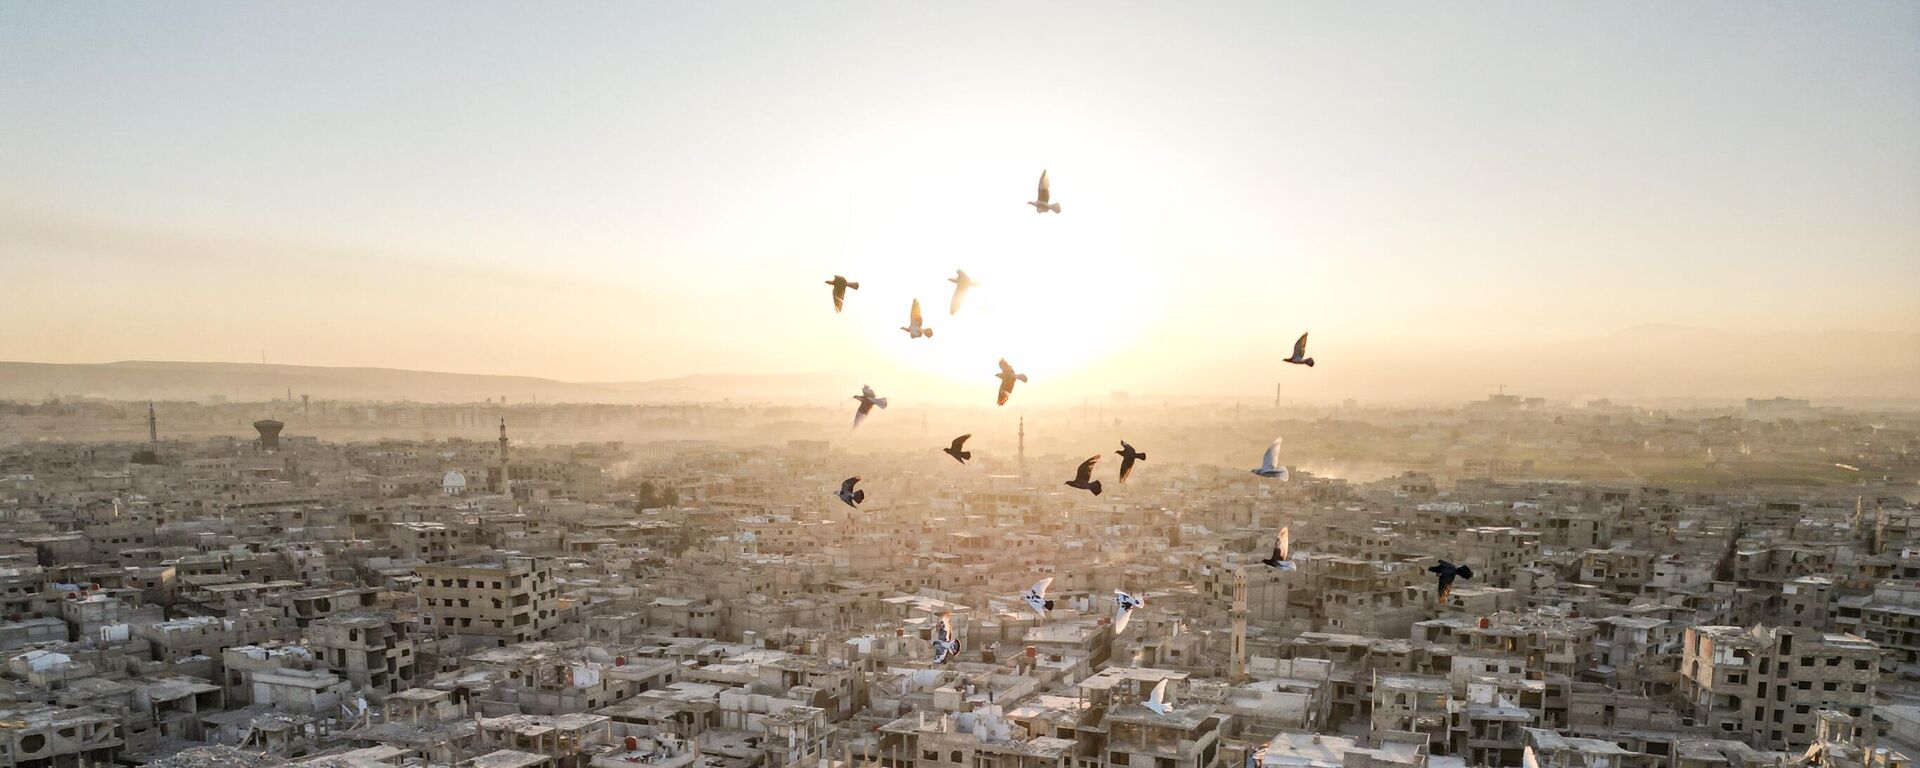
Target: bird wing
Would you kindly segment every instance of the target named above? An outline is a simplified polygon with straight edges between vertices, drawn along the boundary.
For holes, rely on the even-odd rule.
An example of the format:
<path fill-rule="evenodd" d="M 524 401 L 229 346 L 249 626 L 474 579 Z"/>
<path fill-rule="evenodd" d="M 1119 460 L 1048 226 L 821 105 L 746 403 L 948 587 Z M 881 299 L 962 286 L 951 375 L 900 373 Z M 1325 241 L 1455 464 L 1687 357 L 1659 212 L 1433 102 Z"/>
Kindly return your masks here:
<path fill-rule="evenodd" d="M 867 398 L 872 398 L 876 395 L 869 385 L 863 385 L 862 390 L 862 394 Z"/>
<path fill-rule="evenodd" d="M 854 426 L 859 426 L 868 416 L 872 412 L 873 404 L 869 401 L 863 401 L 856 411 L 854 419 Z"/>
<path fill-rule="evenodd" d="M 951 445 L 950 450 L 957 452 L 961 450 L 964 444 L 972 435 L 969 433 L 958 437 L 953 440 Z"/>
<path fill-rule="evenodd" d="M 836 286 L 832 292 L 832 296 L 835 309 L 839 310 L 843 309 L 845 292 L 843 287 Z"/>
<path fill-rule="evenodd" d="M 1044 169 L 1039 181 L 1037 201 L 1041 203 L 1048 203 L 1050 200 L 1050 184 L 1047 171 Z"/>
<path fill-rule="evenodd" d="M 1437 600 L 1442 601 L 1446 600 L 1450 595 L 1455 578 L 1454 574 L 1450 573 L 1444 573 L 1439 576 L 1439 588 Z"/>
<path fill-rule="evenodd" d="M 844 480 L 841 486 L 841 493 L 846 494 L 852 493 L 856 484 L 860 482 L 862 478 L 858 476 L 854 476 Z"/>
<path fill-rule="evenodd" d="M 1523 768 L 1541 768 L 1535 752 L 1532 746 L 1528 746 L 1524 749 L 1523 756 Z"/>
<path fill-rule="evenodd" d="M 1149 696 L 1149 700 L 1155 704 L 1164 704 L 1167 685 L 1167 680 L 1163 678 L 1156 685 L 1152 690 Z"/>
<path fill-rule="evenodd" d="M 1003 374 L 1010 376 L 1014 374 L 1014 370 L 1006 360 L 1003 358 L 999 360 L 998 365 Z"/>
<path fill-rule="evenodd" d="M 1031 591 L 1033 594 L 1044 597 L 1046 592 L 1055 577 L 1048 577 L 1037 582 L 1032 586 Z"/>
<path fill-rule="evenodd" d="M 1297 359 L 1304 357 L 1308 338 L 1308 333 L 1303 333 L 1296 342 L 1293 348 L 1292 356 Z"/>
<path fill-rule="evenodd" d="M 910 312 L 910 321 L 911 325 L 916 326 L 920 325 L 922 321 L 922 314 L 918 300 L 914 298 Z"/>
<path fill-rule="evenodd" d="M 1125 483 L 1129 477 L 1135 462 L 1134 458 L 1130 456 L 1124 456 L 1119 471 L 1118 478 L 1120 482 Z"/>
<path fill-rule="evenodd" d="M 1276 541 L 1276 547 L 1277 559 L 1281 561 L 1285 561 L 1290 559 L 1290 532 L 1287 527 L 1283 527 L 1278 530 Z"/>
<path fill-rule="evenodd" d="M 1097 454 L 1089 458 L 1079 465 L 1076 476 L 1076 482 L 1083 483 L 1087 483 L 1091 478 L 1092 471 L 1100 456 Z"/>
<path fill-rule="evenodd" d="M 951 642 L 953 635 L 951 622 L 952 618 L 951 613 L 942 613 L 936 626 L 936 639 L 941 642 Z"/>
<path fill-rule="evenodd" d="M 1114 631 L 1116 635 L 1123 632 L 1127 626 L 1130 620 L 1131 612 L 1126 608 L 1124 604 L 1116 603 L 1116 614 L 1114 620 Z"/>
<path fill-rule="evenodd" d="M 1276 468 L 1278 460 L 1278 454 L 1284 438 L 1276 438 L 1270 445 L 1264 454 L 1262 469 L 1266 469 L 1270 470 Z"/>

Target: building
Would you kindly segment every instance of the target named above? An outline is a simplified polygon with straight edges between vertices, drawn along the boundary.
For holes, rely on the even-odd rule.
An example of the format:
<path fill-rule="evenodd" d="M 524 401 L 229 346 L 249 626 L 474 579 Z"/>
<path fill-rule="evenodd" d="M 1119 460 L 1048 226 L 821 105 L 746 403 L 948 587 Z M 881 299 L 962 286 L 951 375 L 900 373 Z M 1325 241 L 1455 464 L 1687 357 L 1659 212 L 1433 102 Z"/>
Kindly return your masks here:
<path fill-rule="evenodd" d="M 1813 739 L 1818 723 L 1817 710 L 1825 709 L 1846 714 L 1859 723 L 1866 739 L 1872 739 L 1872 716 L 1878 680 L 1880 646 L 1864 638 L 1792 628 L 1695 626 L 1685 632 L 1681 664 L 1682 691 L 1696 725 L 1758 748 L 1780 750 L 1804 749 Z"/>
<path fill-rule="evenodd" d="M 497 646 L 541 639 L 559 623 L 558 590 L 551 569 L 532 558 L 516 558 L 465 565 L 433 565 L 417 567 L 420 620 L 423 630 L 433 635 L 481 638 Z"/>

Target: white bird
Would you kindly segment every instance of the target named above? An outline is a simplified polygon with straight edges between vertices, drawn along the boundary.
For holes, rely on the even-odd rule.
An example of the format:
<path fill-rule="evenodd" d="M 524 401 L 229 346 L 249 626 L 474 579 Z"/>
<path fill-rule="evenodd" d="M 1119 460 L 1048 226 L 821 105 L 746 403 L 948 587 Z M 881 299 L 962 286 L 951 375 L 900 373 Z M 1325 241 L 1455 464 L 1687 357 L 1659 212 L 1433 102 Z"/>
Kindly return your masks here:
<path fill-rule="evenodd" d="M 956 269 L 956 276 L 947 280 L 954 283 L 955 287 L 950 303 L 950 315 L 956 314 L 970 288 L 977 284 L 962 270 Z"/>
<path fill-rule="evenodd" d="M 914 299 L 911 306 L 910 315 L 910 322 L 908 326 L 904 326 L 900 329 L 908 333 L 910 338 L 916 339 L 923 337 L 931 338 L 934 334 L 930 327 L 924 327 L 922 323 L 922 314 L 918 300 Z"/>
<path fill-rule="evenodd" d="M 1054 577 L 1048 577 L 1037 582 L 1021 596 L 1024 601 L 1044 619 L 1054 606 L 1054 601 L 1046 599 L 1045 595 Z"/>
<path fill-rule="evenodd" d="M 939 665 L 958 652 L 959 646 L 952 628 L 952 617 L 950 613 L 942 613 L 935 628 L 935 636 L 932 643 L 935 653 L 934 663 Z"/>
<path fill-rule="evenodd" d="M 1060 213 L 1060 204 L 1050 202 L 1050 184 L 1047 172 L 1044 169 L 1039 181 L 1037 200 L 1027 203 L 1035 208 L 1037 213 L 1044 213 L 1050 211 L 1056 213 Z"/>
<path fill-rule="evenodd" d="M 1251 470 L 1253 474 L 1269 478 L 1278 478 L 1284 480 L 1289 478 L 1289 473 L 1286 468 L 1277 464 L 1279 451 L 1284 438 L 1277 438 L 1270 444 L 1263 457 L 1263 462 L 1261 467 Z"/>
<path fill-rule="evenodd" d="M 1123 633 L 1128 625 L 1133 611 L 1144 605 L 1144 600 L 1119 590 L 1114 590 L 1115 605 L 1114 630 L 1115 635 Z"/>
<path fill-rule="evenodd" d="M 1313 358 L 1305 356 L 1308 337 L 1308 333 L 1304 333 L 1297 340 L 1293 348 L 1291 357 L 1285 359 L 1284 362 L 1314 367 L 1315 363 Z"/>
<path fill-rule="evenodd" d="M 1143 706 L 1163 716 L 1169 713 L 1170 706 L 1165 700 L 1168 679 L 1162 678 L 1151 691 L 1148 698 L 1142 702 Z"/>
<path fill-rule="evenodd" d="M 876 397 L 870 386 L 863 385 L 862 394 L 852 397 L 861 404 L 856 411 L 852 425 L 856 428 L 864 422 L 874 407 L 887 408 L 887 399 L 883 397 Z"/>

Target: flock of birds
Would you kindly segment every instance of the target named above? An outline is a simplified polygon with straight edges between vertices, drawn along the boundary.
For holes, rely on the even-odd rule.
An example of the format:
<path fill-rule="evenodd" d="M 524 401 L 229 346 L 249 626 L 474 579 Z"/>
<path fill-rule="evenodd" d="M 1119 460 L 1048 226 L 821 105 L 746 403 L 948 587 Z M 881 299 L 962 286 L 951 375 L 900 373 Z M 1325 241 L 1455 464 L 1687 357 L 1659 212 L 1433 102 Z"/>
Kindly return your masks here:
<path fill-rule="evenodd" d="M 950 613 L 942 613 L 933 629 L 934 664 L 944 663 L 960 651 Z M 1427 570 L 1438 577 L 1438 601 L 1447 600 L 1456 579 L 1472 579 L 1472 568 L 1442 560 Z M 1271 555 L 1259 562 L 1279 571 L 1294 571 L 1298 566 L 1292 561 L 1289 528 L 1279 528 Z M 1017 383 L 1027 383 L 1028 375 L 1016 371 L 1004 357 L 998 361 L 996 405 L 1007 405 Z M 1113 625 L 1116 636 L 1126 630 L 1132 613 L 1145 605 L 1143 598 L 1115 589 Z M 1094 454 L 1079 464 L 1074 477 L 1063 484 L 1099 496 L 1104 483 L 1092 476 L 1102 454 Z M 855 430 L 877 409 L 886 410 L 889 401 L 865 384 L 853 399 L 858 403 L 852 420 Z M 1278 462 L 1283 439 L 1277 437 L 1266 449 L 1260 466 L 1250 472 L 1262 478 L 1289 479 L 1289 471 Z M 1045 595 L 1054 578 L 1050 577 L 1036 583 L 1019 597 L 1045 620 L 1055 603 Z M 899 328 L 912 340 L 934 338 L 934 329 L 925 323 L 918 298 L 911 300 L 908 324 Z M 956 317 L 969 291 L 978 284 L 963 270 L 956 269 L 955 276 L 946 280 L 954 285 L 948 315 Z M 1124 440 L 1115 454 L 1121 458 L 1116 481 L 1126 483 L 1136 464 L 1147 460 L 1147 455 Z M 1027 203 L 1038 213 L 1060 213 L 1061 205 L 1052 200 L 1048 173 L 1042 170 L 1036 199 Z M 843 311 L 848 290 L 860 290 L 860 283 L 837 274 L 825 282 L 830 288 L 835 313 Z M 855 488 L 862 480 L 861 476 L 846 477 L 835 495 L 848 506 L 856 509 L 867 499 L 866 491 Z M 1281 362 L 1314 368 L 1316 359 L 1307 355 L 1308 333 L 1303 333 L 1294 343 L 1290 355 Z M 974 455 L 964 448 L 972 433 L 954 438 L 942 451 L 964 466 Z M 1161 714 L 1167 713 L 1164 679 L 1143 704 Z"/>

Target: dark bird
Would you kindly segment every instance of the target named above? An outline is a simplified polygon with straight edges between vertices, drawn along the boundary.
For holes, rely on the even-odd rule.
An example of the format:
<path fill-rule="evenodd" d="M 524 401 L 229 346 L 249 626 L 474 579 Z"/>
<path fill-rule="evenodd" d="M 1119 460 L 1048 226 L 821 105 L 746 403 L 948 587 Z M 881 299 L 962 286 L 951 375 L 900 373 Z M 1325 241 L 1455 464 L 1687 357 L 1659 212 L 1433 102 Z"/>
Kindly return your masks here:
<path fill-rule="evenodd" d="M 942 451 L 954 458 L 958 462 L 964 464 L 971 458 L 972 453 L 963 449 L 964 444 L 971 437 L 971 433 L 961 435 L 953 440 L 951 445 Z"/>
<path fill-rule="evenodd" d="M 887 399 L 883 397 L 876 397 L 874 392 L 868 385 L 863 385 L 862 394 L 852 397 L 861 404 L 856 411 L 852 425 L 856 428 L 864 422 L 874 407 L 887 409 Z"/>
<path fill-rule="evenodd" d="M 911 340 L 923 337 L 932 338 L 934 334 L 932 328 L 923 326 L 921 309 L 918 300 L 914 298 L 910 311 L 910 322 L 908 326 L 903 326 L 900 330 L 907 332 Z"/>
<path fill-rule="evenodd" d="M 855 490 L 855 486 L 863 480 L 859 475 L 845 479 L 836 495 L 850 507 L 856 507 L 865 500 L 866 496 L 864 490 Z"/>
<path fill-rule="evenodd" d="M 1271 556 L 1267 559 L 1260 561 L 1264 564 L 1280 570 L 1287 571 L 1295 570 L 1297 566 L 1290 558 L 1290 533 L 1288 527 L 1281 527 L 1278 531 Z"/>
<path fill-rule="evenodd" d="M 1443 559 L 1436 566 L 1430 567 L 1428 571 L 1437 574 L 1438 580 L 1438 593 L 1437 602 L 1444 602 L 1450 594 L 1456 577 L 1470 580 L 1474 576 L 1471 568 L 1465 565 L 1455 565 Z"/>
<path fill-rule="evenodd" d="M 1003 357 L 998 363 L 1000 371 L 996 376 L 1000 381 L 997 399 L 997 404 L 1003 406 L 1008 402 L 1016 381 L 1021 382 L 1029 381 L 1025 374 L 1017 373 Z"/>
<path fill-rule="evenodd" d="M 1308 337 L 1308 333 L 1303 333 L 1295 343 L 1291 357 L 1285 359 L 1285 362 L 1304 365 L 1312 368 L 1315 364 L 1314 359 L 1310 357 L 1306 357 L 1306 348 Z"/>
<path fill-rule="evenodd" d="M 1128 479 L 1136 461 L 1145 461 L 1148 456 L 1144 453 L 1136 451 L 1130 444 L 1123 440 L 1121 444 L 1121 450 L 1115 452 L 1121 459 L 1121 463 L 1117 480 L 1121 483 L 1125 483 Z"/>
<path fill-rule="evenodd" d="M 950 613 L 942 613 L 935 627 L 935 633 L 932 645 L 935 652 L 933 663 L 938 664 L 943 663 L 958 652 L 959 645 L 952 627 L 952 617 Z"/>
<path fill-rule="evenodd" d="M 1037 200 L 1027 203 L 1035 208 L 1037 213 L 1053 212 L 1060 213 L 1060 204 L 1050 202 L 1050 184 L 1047 172 L 1044 169 L 1038 185 Z"/>
<path fill-rule="evenodd" d="M 1092 469 L 1101 457 L 1096 454 L 1079 465 L 1075 479 L 1065 482 L 1067 486 L 1088 491 L 1097 497 L 1103 489 L 1101 481 L 1091 479 Z"/>
<path fill-rule="evenodd" d="M 950 315 L 956 314 L 970 288 L 978 283 L 971 280 L 964 271 L 956 269 L 956 276 L 947 280 L 956 285 L 950 303 Z"/>
<path fill-rule="evenodd" d="M 859 290 L 859 282 L 851 282 L 839 275 L 835 275 L 832 280 L 826 281 L 826 284 L 833 287 L 832 296 L 835 310 L 837 313 L 842 311 L 846 292 L 849 289 Z"/>

